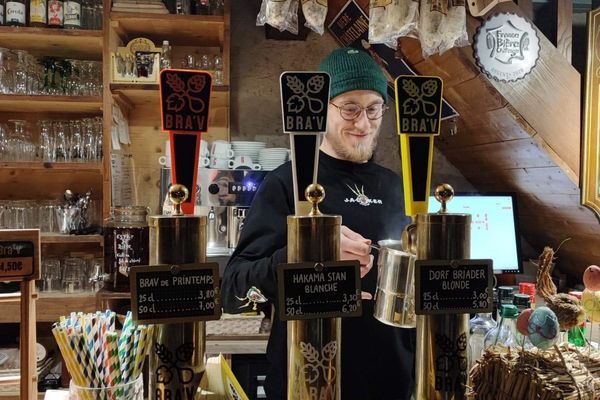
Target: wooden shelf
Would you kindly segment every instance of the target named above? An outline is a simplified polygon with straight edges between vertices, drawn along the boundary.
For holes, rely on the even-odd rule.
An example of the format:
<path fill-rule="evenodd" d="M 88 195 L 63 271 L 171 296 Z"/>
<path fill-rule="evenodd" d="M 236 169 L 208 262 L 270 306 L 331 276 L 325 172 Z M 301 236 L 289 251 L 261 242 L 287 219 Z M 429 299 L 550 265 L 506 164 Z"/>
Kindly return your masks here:
<path fill-rule="evenodd" d="M 41 233 L 41 244 L 49 244 L 58 243 L 62 244 L 85 243 L 95 243 L 101 245 L 104 243 L 103 236 L 98 234 L 90 235 L 72 235 L 53 233 Z"/>
<path fill-rule="evenodd" d="M 56 322 L 63 315 L 68 315 L 71 311 L 96 312 L 96 300 L 95 293 L 89 292 L 85 292 L 77 294 L 52 293 L 40 292 L 36 304 L 36 322 Z M 0 313 L 0 323 L 12 323 L 19 322 L 20 318 L 20 308 L 19 301 L 16 301 L 2 304 L 2 313 Z"/>
<path fill-rule="evenodd" d="M 43 162 L 0 162 L 0 168 L 28 170 L 35 171 L 46 171 L 51 172 L 54 170 L 60 170 L 60 171 L 77 169 L 78 170 L 95 171 L 101 174 L 102 170 L 102 165 L 100 162 L 96 163 L 71 163 L 65 162 L 61 163 L 59 162 L 55 163 Z"/>
<path fill-rule="evenodd" d="M 100 114 L 102 110 L 102 98 L 94 96 L 49 96 L 9 95 L 0 95 L 0 112 L 36 113 L 55 112 L 59 112 L 65 114 L 72 114 L 93 113 Z"/>
<path fill-rule="evenodd" d="M 131 104 L 133 106 L 142 106 L 146 105 L 151 106 L 159 106 L 160 97 L 158 84 L 127 84 L 111 83 L 110 86 L 111 91 L 127 103 Z M 213 86 L 211 102 L 210 108 L 221 107 L 229 104 L 229 85 L 222 85 L 220 86 Z"/>
<path fill-rule="evenodd" d="M 90 60 L 102 60 L 102 49 L 103 33 L 99 30 L 80 30 L 22 27 L 0 26 L 0 47 L 12 49 L 23 49 L 28 51 L 37 56 L 50 56 L 70 58 Z"/>
<path fill-rule="evenodd" d="M 219 47 L 223 45 L 225 34 L 225 18 L 221 16 L 210 16 L 167 14 L 134 13 L 110 12 L 111 26 L 125 43 L 130 40 L 137 37 L 145 37 L 159 44 L 164 40 L 168 40 L 172 46 L 186 46 Z"/>

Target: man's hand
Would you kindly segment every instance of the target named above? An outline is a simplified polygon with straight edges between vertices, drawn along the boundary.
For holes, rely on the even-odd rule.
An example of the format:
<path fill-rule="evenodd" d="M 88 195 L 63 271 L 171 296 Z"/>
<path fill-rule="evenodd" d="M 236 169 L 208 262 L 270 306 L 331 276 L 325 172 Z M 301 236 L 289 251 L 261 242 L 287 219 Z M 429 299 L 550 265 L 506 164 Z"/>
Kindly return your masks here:
<path fill-rule="evenodd" d="M 374 256 L 370 254 L 370 248 L 371 240 L 365 238 L 359 234 L 353 231 L 346 226 L 342 225 L 341 227 L 340 260 L 358 260 L 360 264 L 360 275 L 362 279 L 372 268 Z M 372 299 L 372 295 L 366 292 L 362 292 L 362 299 Z"/>

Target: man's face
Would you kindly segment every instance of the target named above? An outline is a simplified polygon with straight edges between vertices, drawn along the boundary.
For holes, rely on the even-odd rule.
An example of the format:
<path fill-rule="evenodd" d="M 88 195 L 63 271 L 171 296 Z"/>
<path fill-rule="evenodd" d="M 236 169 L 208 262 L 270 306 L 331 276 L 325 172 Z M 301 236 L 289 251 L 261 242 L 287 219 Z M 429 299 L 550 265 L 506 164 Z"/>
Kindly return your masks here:
<path fill-rule="evenodd" d="M 372 107 L 376 108 L 384 103 L 381 95 L 376 92 L 368 90 L 355 90 L 338 95 L 330 101 L 328 112 L 328 127 L 321 148 L 325 153 L 335 158 L 360 163 L 368 161 L 371 157 L 376 146 L 382 119 L 368 119 L 366 110 L 361 110 L 359 115 L 351 121 L 345 120 L 342 116 L 338 107 L 351 107 L 355 105 L 363 108 Z"/>

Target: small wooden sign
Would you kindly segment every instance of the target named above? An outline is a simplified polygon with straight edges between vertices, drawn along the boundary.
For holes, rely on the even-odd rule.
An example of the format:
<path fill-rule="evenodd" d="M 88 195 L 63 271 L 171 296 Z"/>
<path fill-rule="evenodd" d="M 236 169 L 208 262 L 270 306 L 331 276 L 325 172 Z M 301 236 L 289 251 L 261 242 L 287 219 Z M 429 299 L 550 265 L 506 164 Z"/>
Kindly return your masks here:
<path fill-rule="evenodd" d="M 324 72 L 292 72 L 288 71 L 281 74 L 280 79 L 280 83 L 283 119 L 283 131 L 286 133 L 301 132 L 310 133 L 326 132 L 330 82 L 330 76 Z"/>
<path fill-rule="evenodd" d="M 442 81 L 439 77 L 429 76 L 423 76 L 401 75 L 396 78 L 395 83 L 397 122 L 397 129 L 399 134 L 425 135 L 438 135 L 440 130 L 440 122 L 442 106 L 442 89 L 443 85 Z"/>
<path fill-rule="evenodd" d="M 212 77 L 208 72 L 192 70 L 165 69 L 160 72 L 160 87 L 162 130 L 170 132 L 180 132 L 199 133 L 208 131 L 208 116 L 212 86 Z"/>
<path fill-rule="evenodd" d="M 345 261 L 325 262 L 319 263 L 311 262 L 280 264 L 277 269 L 278 279 L 278 312 L 281 320 L 293 320 L 360 316 L 362 312 L 360 270 L 359 262 L 355 260 Z"/>
<path fill-rule="evenodd" d="M 221 314 L 221 306 L 219 290 L 219 275 L 217 262 L 198 264 L 144 266 L 131 267 L 130 274 L 132 305 L 132 315 L 134 320 L 139 323 L 168 323 L 198 321 L 215 320 L 219 319 Z"/>
<path fill-rule="evenodd" d="M 37 229 L 29 229 L 27 230 L 0 230 L 0 281 L 13 281 L 36 280 L 41 279 L 40 274 L 40 231 Z"/>
<path fill-rule="evenodd" d="M 415 262 L 415 313 L 419 315 L 432 314 L 450 314 L 491 312 L 493 304 L 492 290 L 493 282 L 492 260 L 421 260 Z"/>

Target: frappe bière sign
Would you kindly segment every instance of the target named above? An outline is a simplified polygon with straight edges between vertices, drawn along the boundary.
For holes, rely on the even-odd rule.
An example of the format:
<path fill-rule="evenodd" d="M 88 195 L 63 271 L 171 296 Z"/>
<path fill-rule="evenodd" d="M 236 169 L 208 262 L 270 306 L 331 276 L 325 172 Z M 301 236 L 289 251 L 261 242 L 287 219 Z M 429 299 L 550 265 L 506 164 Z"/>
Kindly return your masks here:
<path fill-rule="evenodd" d="M 474 40 L 474 51 L 477 62 L 482 71 L 492 78 L 501 81 L 516 81 L 527 75 L 535 66 L 539 57 L 539 39 L 535 30 L 528 20 L 515 14 L 501 13 L 493 16 L 486 20 L 477 30 Z"/>

